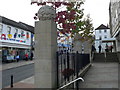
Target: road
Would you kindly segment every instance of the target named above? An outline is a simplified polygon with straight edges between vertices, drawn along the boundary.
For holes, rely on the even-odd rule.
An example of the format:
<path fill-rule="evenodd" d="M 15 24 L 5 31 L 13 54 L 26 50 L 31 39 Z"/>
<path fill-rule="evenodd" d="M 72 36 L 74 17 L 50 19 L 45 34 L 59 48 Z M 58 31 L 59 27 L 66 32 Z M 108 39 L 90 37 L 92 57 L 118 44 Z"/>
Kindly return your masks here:
<path fill-rule="evenodd" d="M 3 88 L 10 85 L 11 80 L 11 76 L 12 74 L 14 78 L 12 79 L 14 79 L 14 83 L 22 80 L 32 76 L 34 75 L 34 63 L 29 64 L 20 66 L 7 69 L 6 69 L 2 71 L 0 71 L 1 74 L 2 72 L 2 88 Z"/>

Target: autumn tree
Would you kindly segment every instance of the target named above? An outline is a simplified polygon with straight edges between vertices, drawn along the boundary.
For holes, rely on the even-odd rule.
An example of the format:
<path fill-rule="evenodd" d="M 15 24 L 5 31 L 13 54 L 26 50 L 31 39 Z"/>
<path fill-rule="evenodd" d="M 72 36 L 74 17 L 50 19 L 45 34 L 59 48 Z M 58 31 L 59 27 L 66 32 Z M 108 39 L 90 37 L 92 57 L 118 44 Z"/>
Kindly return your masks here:
<path fill-rule="evenodd" d="M 56 16 L 55 21 L 57 25 L 58 33 L 59 35 L 59 31 L 60 32 L 65 35 L 67 36 L 71 36 L 73 39 L 75 35 L 78 34 L 82 37 L 83 41 L 84 40 L 87 38 L 92 38 L 93 29 L 90 17 L 88 15 L 84 20 L 83 16 L 84 16 L 83 10 L 85 10 L 80 7 L 85 3 L 83 2 L 85 1 L 81 0 L 77 2 L 39 2 L 41 3 L 37 2 L 31 2 L 31 4 L 37 3 L 35 4 L 39 5 L 37 6 L 50 5 L 52 8 L 53 6 L 56 11 Z M 67 9 L 62 10 L 58 10 L 62 7 L 64 6 Z M 35 19 L 39 18 L 37 17 L 37 13 L 36 12 L 34 19 Z"/>

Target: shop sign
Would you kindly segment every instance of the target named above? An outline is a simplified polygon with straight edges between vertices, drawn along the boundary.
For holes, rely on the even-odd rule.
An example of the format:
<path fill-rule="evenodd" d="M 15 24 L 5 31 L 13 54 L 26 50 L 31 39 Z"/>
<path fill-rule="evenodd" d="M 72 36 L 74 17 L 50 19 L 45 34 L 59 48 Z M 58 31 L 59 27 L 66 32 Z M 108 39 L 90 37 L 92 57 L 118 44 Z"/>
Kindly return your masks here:
<path fill-rule="evenodd" d="M 18 40 L 13 38 L 11 37 L 13 36 L 8 34 L 9 39 L 8 37 L 7 39 L 5 34 L 2 34 L 0 38 L 2 40 L 6 40 L 19 42 L 26 43 L 26 41 L 24 40 Z"/>

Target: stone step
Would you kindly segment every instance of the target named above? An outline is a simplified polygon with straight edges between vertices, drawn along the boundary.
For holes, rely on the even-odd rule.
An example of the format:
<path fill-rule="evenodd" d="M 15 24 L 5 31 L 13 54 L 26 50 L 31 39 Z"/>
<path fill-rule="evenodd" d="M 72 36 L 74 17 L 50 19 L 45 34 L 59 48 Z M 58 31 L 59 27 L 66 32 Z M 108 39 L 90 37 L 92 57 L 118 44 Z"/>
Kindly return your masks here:
<path fill-rule="evenodd" d="M 85 74 L 83 78 L 84 80 L 84 82 L 79 82 L 79 86 L 80 90 L 88 90 L 86 89 L 90 90 L 91 90 L 93 89 L 92 88 L 96 88 L 95 89 L 92 90 L 96 90 L 100 90 L 99 89 L 97 89 L 98 88 L 100 88 L 100 89 L 101 90 L 111 90 L 111 89 L 113 90 L 113 88 L 118 88 L 118 63 L 111 62 L 113 63 L 93 63 L 93 64 L 89 71 Z M 104 89 L 107 88 L 109 89 Z M 83 89 L 84 87 L 85 89 Z M 88 89 L 90 88 L 91 88 L 91 89 Z"/>
<path fill-rule="evenodd" d="M 94 60 L 92 61 L 97 62 L 118 62 L 118 60 L 117 53 L 113 52 L 111 52 L 113 53 L 110 52 L 106 53 L 106 58 L 104 53 L 95 53 L 94 58 Z"/>
<path fill-rule="evenodd" d="M 105 60 L 105 58 L 104 53 L 95 53 L 94 58 L 94 62 L 104 62 Z"/>

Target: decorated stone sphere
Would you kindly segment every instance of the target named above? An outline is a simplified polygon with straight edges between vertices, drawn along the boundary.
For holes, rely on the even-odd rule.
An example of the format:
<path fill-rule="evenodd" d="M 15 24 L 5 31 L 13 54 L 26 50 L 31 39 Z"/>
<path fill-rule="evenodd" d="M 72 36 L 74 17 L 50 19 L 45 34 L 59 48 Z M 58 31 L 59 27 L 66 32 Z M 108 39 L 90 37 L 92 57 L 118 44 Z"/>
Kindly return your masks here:
<path fill-rule="evenodd" d="M 44 6 L 40 8 L 38 12 L 38 16 L 39 20 L 47 20 L 55 18 L 55 11 L 53 7 L 46 5 L 44 5 Z"/>

